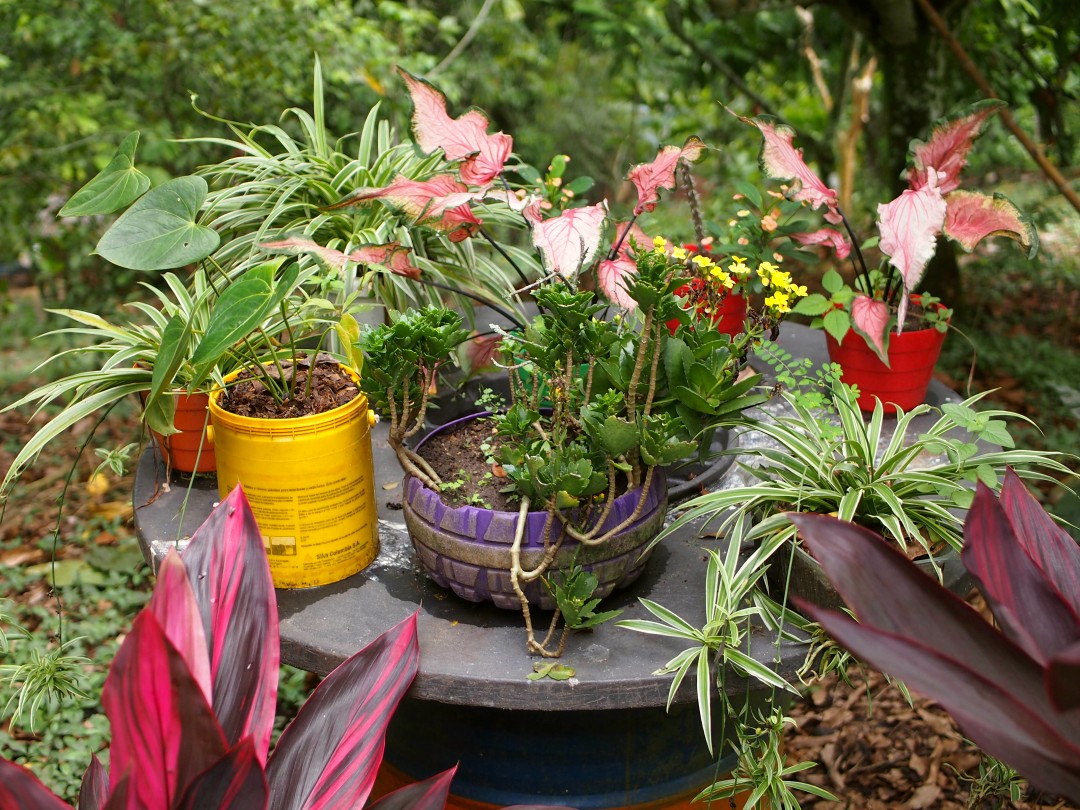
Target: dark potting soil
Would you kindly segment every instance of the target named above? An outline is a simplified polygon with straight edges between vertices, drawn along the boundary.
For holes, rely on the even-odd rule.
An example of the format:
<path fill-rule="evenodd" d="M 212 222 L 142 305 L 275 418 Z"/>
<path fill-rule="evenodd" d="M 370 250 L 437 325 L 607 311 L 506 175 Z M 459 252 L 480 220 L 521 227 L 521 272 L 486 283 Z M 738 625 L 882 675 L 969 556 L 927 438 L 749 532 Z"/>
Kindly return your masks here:
<path fill-rule="evenodd" d="M 502 469 L 488 460 L 496 455 L 499 441 L 494 432 L 494 426 L 491 420 L 481 418 L 458 424 L 452 429 L 444 430 L 428 439 L 417 452 L 431 465 L 443 483 L 442 499 L 451 506 L 470 505 L 502 511 L 517 511 L 519 504 L 517 497 L 512 499 L 502 491 L 509 483 Z"/>
<path fill-rule="evenodd" d="M 279 403 L 275 400 L 262 381 L 245 370 L 220 398 L 218 403 L 224 410 L 237 415 L 256 418 L 280 419 L 293 418 L 324 413 L 351 401 L 360 393 L 359 386 L 333 361 L 320 359 L 315 364 L 311 382 L 311 391 L 305 396 L 308 382 L 309 366 L 306 360 L 298 361 L 294 384 L 290 389 L 296 393 Z M 292 364 L 284 361 L 281 365 L 287 382 L 292 378 Z M 275 380 L 280 376 L 276 367 L 268 367 L 267 371 Z"/>

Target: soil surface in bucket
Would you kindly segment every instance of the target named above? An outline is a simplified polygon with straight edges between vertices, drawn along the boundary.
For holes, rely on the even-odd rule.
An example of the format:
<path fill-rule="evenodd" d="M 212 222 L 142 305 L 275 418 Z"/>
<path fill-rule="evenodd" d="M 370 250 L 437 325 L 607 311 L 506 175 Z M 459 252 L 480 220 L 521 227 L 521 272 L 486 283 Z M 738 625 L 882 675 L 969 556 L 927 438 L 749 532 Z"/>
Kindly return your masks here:
<path fill-rule="evenodd" d="M 351 401 L 359 394 L 360 389 L 350 376 L 333 360 L 317 359 L 311 378 L 310 393 L 308 389 L 310 366 L 307 360 L 301 358 L 293 375 L 292 362 L 281 362 L 281 369 L 284 374 L 283 384 L 293 393 L 278 403 L 262 381 L 246 369 L 222 395 L 218 403 L 223 410 L 240 416 L 276 419 L 294 418 L 324 413 Z M 265 371 L 276 381 L 283 376 L 275 366 L 268 366 Z"/>

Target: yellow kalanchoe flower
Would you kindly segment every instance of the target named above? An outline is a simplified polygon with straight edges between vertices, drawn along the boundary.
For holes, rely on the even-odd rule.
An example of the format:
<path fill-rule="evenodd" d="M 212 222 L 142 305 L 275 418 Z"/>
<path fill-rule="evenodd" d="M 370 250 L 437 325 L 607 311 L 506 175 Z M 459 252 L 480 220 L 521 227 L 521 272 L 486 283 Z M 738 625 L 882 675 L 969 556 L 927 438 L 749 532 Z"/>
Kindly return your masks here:
<path fill-rule="evenodd" d="M 782 314 L 790 312 L 789 295 L 785 292 L 779 289 L 774 291 L 772 295 L 766 298 L 764 302 L 766 306 Z"/>
<path fill-rule="evenodd" d="M 688 253 L 684 248 L 680 247 L 674 247 L 672 251 L 672 256 L 676 259 L 681 261 L 687 259 Z"/>

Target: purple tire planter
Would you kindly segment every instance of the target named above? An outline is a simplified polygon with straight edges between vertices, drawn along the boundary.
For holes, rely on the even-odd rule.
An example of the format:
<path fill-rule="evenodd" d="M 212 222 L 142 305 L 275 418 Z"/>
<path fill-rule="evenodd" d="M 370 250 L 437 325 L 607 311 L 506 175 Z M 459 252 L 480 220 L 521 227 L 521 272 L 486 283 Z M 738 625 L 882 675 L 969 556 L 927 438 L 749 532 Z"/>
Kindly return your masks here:
<path fill-rule="evenodd" d="M 417 555 L 429 577 L 442 587 L 448 588 L 464 599 L 476 602 L 491 601 L 500 608 L 520 609 L 520 603 L 510 583 L 510 553 L 518 520 L 518 512 L 497 511 L 471 506 L 452 507 L 445 504 L 439 495 L 412 476 L 404 477 L 403 514 Z M 667 488 L 663 470 L 655 469 L 643 509 L 636 520 L 624 530 L 600 546 L 581 546 L 576 562 L 598 578 L 597 597 L 607 596 L 615 588 L 630 584 L 641 574 L 648 559 L 641 556 L 642 548 L 661 530 L 667 509 Z M 535 567 L 542 557 L 546 512 L 529 512 L 521 547 L 521 562 L 526 571 Z M 617 497 L 602 530 L 616 526 L 632 514 L 640 498 L 640 488 Z M 554 609 L 556 603 L 538 579 L 522 586 L 531 605 L 547 610 Z M 580 544 L 567 538 L 557 556 L 552 571 L 569 564 Z M 428 435 L 451 429 L 457 424 L 487 414 L 477 414 L 446 424 Z M 551 543 L 563 533 L 560 520 L 551 529 Z"/>

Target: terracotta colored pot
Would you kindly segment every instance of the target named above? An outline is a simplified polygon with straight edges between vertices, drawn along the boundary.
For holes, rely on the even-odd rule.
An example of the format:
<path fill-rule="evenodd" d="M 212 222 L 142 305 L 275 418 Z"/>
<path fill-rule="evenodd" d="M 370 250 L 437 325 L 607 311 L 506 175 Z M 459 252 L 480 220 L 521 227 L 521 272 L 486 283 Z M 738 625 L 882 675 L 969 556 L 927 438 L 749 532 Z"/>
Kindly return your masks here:
<path fill-rule="evenodd" d="M 212 440 L 204 436 L 207 419 L 209 398 L 207 393 L 180 394 L 174 397 L 176 406 L 173 424 L 180 432 L 166 437 L 151 430 L 151 435 L 161 452 L 166 464 L 176 471 L 191 473 L 201 473 L 214 472 L 216 468 L 216 460 Z"/>
<path fill-rule="evenodd" d="M 718 310 L 708 316 L 718 332 L 734 337 L 744 331 L 745 322 L 748 306 L 747 299 L 743 294 L 728 294 L 723 300 Z M 690 285 L 683 285 L 674 291 L 676 295 L 685 296 L 690 293 Z M 666 324 L 673 335 L 679 323 L 678 319 L 671 319 Z M 699 307 L 696 317 L 700 320 L 706 317 Z"/>
<path fill-rule="evenodd" d="M 894 414 L 898 408 L 908 411 L 923 402 L 947 333 L 931 328 L 890 334 L 888 349 L 889 366 L 884 365 L 862 336 L 850 331 L 841 345 L 831 335 L 825 334 L 829 359 L 842 367 L 842 382 L 859 387 L 858 405 L 864 412 L 873 412 L 878 397 L 882 401 L 884 414 Z"/>
<path fill-rule="evenodd" d="M 510 581 L 510 553 L 518 520 L 518 512 L 491 510 L 473 506 L 452 507 L 443 502 L 440 495 L 411 476 L 404 477 L 403 512 L 416 554 L 431 580 L 472 602 L 491 601 L 501 608 L 521 609 Z M 607 596 L 615 588 L 630 584 L 643 572 L 646 561 L 640 553 L 661 528 L 667 509 L 667 490 L 664 472 L 658 468 L 654 473 L 642 513 L 628 528 L 599 546 L 580 547 L 575 562 L 598 578 L 597 597 Z M 521 562 L 526 571 L 535 567 L 543 555 L 546 512 L 529 512 L 521 548 Z M 618 496 L 603 529 L 618 525 L 634 511 L 641 493 L 639 489 Z M 538 580 L 522 586 L 531 605 L 553 610 L 556 604 L 545 586 Z M 569 565 L 580 544 L 566 539 L 551 570 Z M 437 428 L 424 441 L 463 422 L 485 415 L 476 413 Z M 556 542 L 562 532 L 561 524 L 551 529 L 550 543 Z"/>

